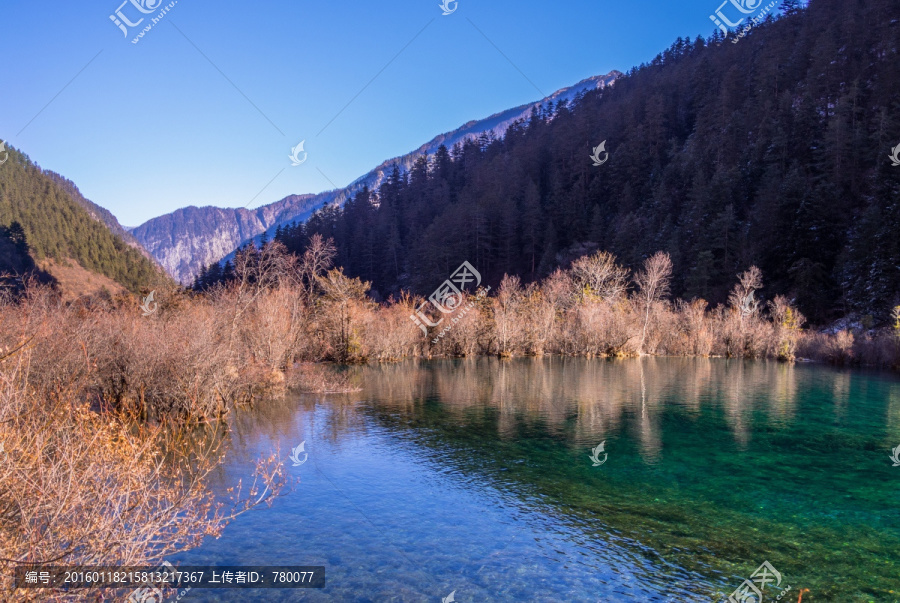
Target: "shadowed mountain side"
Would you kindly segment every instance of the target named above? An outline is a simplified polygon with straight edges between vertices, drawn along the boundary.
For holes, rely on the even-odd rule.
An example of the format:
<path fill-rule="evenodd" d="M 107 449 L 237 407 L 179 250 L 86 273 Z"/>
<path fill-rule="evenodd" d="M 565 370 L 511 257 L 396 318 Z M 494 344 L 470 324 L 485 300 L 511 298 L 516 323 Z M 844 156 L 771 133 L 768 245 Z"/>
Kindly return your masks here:
<path fill-rule="evenodd" d="M 442 145 L 450 149 L 456 145 L 475 140 L 485 135 L 494 138 L 502 137 L 515 122 L 528 119 L 533 110 L 540 110 L 551 103 L 566 102 L 573 102 L 587 92 L 604 89 L 612 84 L 623 75 L 619 70 L 614 70 L 605 75 L 592 76 L 583 80 L 572 86 L 561 89 L 538 102 L 530 103 L 503 111 L 481 120 L 470 121 L 454 131 L 439 135 L 410 153 L 385 161 L 371 172 L 353 182 L 348 188 L 355 192 L 364 185 L 368 185 L 370 189 L 375 189 L 385 182 L 394 166 L 399 166 L 401 172 L 408 173 L 414 165 L 417 158 L 424 154 L 433 155 Z"/>
<path fill-rule="evenodd" d="M 338 252 L 335 262 L 348 275 L 366 280 L 384 299 L 405 289 L 426 296 L 464 261 L 470 262 L 490 285 L 497 286 L 505 275 L 516 275 L 526 284 L 546 277 L 597 249 L 611 252 L 625 268 L 636 270 L 657 251 L 665 251 L 673 261 L 672 294 L 686 300 L 700 297 L 714 306 L 726 303 L 736 275 L 756 265 L 765 277 L 764 304 L 783 294 L 814 324 L 827 324 L 852 314 L 867 324 L 887 324 L 892 310 L 900 304 L 900 171 L 890 157 L 900 138 L 898 51 L 900 47 L 900 5 L 894 0 L 849 3 L 837 0 L 815 0 L 807 6 L 758 23 L 743 37 L 678 38 L 671 46 L 606 89 L 587 92 L 574 103 L 543 107 L 496 138 L 485 136 L 426 158 L 420 155 L 409 172 L 393 171 L 380 187 L 360 191 L 340 207 L 325 207 L 305 223 L 282 229 L 282 240 L 291 252 L 301 253 L 314 234 L 333 239 Z"/>

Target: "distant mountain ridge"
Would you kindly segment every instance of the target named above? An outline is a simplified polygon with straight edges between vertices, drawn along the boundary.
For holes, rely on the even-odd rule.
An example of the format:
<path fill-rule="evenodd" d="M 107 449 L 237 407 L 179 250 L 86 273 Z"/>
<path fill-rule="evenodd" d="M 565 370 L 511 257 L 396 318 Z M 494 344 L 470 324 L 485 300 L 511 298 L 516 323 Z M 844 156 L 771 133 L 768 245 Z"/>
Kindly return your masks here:
<path fill-rule="evenodd" d="M 292 195 L 274 203 L 254 209 L 238 208 L 200 207 L 190 206 L 148 221 L 140 226 L 130 229 L 130 233 L 147 249 L 167 272 L 179 281 L 186 283 L 204 266 L 229 254 L 242 243 L 282 223 L 305 218 L 323 204 L 338 196 L 336 191 L 314 195 Z"/>
<path fill-rule="evenodd" d="M 571 86 L 559 90 L 541 100 L 502 111 L 484 119 L 470 121 L 454 131 L 439 135 L 410 153 L 386 161 L 367 174 L 353 182 L 347 188 L 355 191 L 367 184 L 371 190 L 380 186 L 395 165 L 399 166 L 402 172 L 407 172 L 418 157 L 424 154 L 432 155 L 443 145 L 449 149 L 468 140 L 476 139 L 484 134 L 491 134 L 496 138 L 502 137 L 514 122 L 528 118 L 533 108 L 537 109 L 548 104 L 563 101 L 572 102 L 580 95 L 593 90 L 601 90 L 611 85 L 624 74 L 616 69 L 607 74 L 589 77 Z"/>
<path fill-rule="evenodd" d="M 365 186 L 377 189 L 396 164 L 402 172 L 407 172 L 419 156 L 436 152 L 441 145 L 451 148 L 457 144 L 489 134 L 500 138 L 515 121 L 528 119 L 533 109 L 562 101 L 570 102 L 586 92 L 606 88 L 624 74 L 614 70 L 607 74 L 589 77 L 572 86 L 561 89 L 542 100 L 502 111 L 484 119 L 471 121 L 453 131 L 437 136 L 410 153 L 386 161 L 345 188 L 312 195 L 291 195 L 279 201 L 255 209 L 190 206 L 150 220 L 139 226 L 127 230 L 163 267 L 169 274 L 184 284 L 189 283 L 205 266 L 228 257 L 242 244 L 259 238 L 265 233 L 271 236 L 279 226 L 305 220 L 316 210 L 331 202 L 341 204 Z"/>

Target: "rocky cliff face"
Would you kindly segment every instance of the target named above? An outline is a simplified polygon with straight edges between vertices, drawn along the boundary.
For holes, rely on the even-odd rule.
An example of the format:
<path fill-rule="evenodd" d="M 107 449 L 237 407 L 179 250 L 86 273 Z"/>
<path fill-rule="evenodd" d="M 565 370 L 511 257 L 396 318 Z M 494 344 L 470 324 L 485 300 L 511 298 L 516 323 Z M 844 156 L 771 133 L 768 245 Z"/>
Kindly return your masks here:
<path fill-rule="evenodd" d="M 246 241 L 282 223 L 305 218 L 315 209 L 334 196 L 333 192 L 317 195 L 293 195 L 279 201 L 257 209 L 204 207 L 200 208 L 192 206 L 155 218 L 131 230 L 131 234 L 152 254 L 168 273 L 181 282 L 187 284 L 205 266 L 226 256 Z"/>

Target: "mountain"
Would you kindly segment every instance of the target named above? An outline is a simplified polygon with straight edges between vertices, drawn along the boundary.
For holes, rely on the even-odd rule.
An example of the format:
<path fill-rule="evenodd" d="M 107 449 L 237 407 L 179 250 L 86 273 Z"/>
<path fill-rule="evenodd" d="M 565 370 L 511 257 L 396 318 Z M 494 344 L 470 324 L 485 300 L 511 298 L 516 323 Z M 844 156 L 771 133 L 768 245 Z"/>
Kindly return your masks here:
<path fill-rule="evenodd" d="M 380 186 L 395 165 L 404 173 L 412 168 L 416 159 L 423 154 L 434 154 L 441 145 L 450 147 L 483 137 L 501 137 L 512 123 L 529 118 L 532 111 L 553 103 L 573 101 L 589 91 L 602 90 L 622 76 L 621 72 L 613 71 L 606 75 L 590 77 L 570 87 L 564 88 L 542 100 L 504 111 L 478 121 L 472 121 L 453 131 L 437 136 L 411 153 L 386 161 L 345 188 L 313 195 L 294 195 L 254 210 L 211 207 L 189 207 L 152 219 L 129 231 L 175 279 L 187 284 L 208 264 L 230 257 L 239 246 L 249 241 L 258 240 L 264 233 L 271 237 L 280 226 L 306 219 L 317 209 L 332 203 L 340 204 L 364 187 L 374 188 Z"/>
<path fill-rule="evenodd" d="M 20 151 L 8 147 L 8 157 L 0 166 L 0 273 L 16 274 L 30 273 L 42 280 L 53 277 L 66 297 L 95 292 L 102 289 L 139 291 L 168 280 L 163 271 L 138 249 L 108 227 L 106 219 L 118 224 L 113 216 L 83 198 L 75 185 L 55 173 L 43 170 Z"/>
<path fill-rule="evenodd" d="M 385 180 L 394 166 L 398 166 L 401 172 L 408 172 L 413 166 L 417 158 L 423 155 L 434 155 L 441 146 L 451 149 L 458 144 L 476 140 L 480 138 L 490 139 L 503 137 L 510 126 L 517 122 L 529 119 L 533 111 L 539 111 L 546 107 L 559 102 L 568 103 L 574 102 L 589 92 L 603 89 L 614 84 L 615 80 L 623 76 L 620 71 L 614 70 L 607 74 L 589 77 L 572 86 L 560 89 L 544 99 L 500 112 L 482 120 L 470 121 L 454 131 L 437 136 L 414 151 L 402 156 L 384 162 L 367 174 L 353 182 L 347 189 L 355 193 L 364 185 L 372 189 L 379 187 Z"/>
<path fill-rule="evenodd" d="M 605 89 L 587 92 L 571 106 L 546 107 L 508 128 L 503 137 L 471 139 L 450 152 L 442 148 L 428 161 L 420 157 L 407 173 L 393 172 L 376 188 L 360 190 L 340 207 L 326 206 L 304 223 L 281 229 L 279 238 L 293 251 L 302 251 L 312 233 L 333 238 L 345 273 L 368 280 L 383 297 L 406 288 L 427 296 L 464 261 L 471 262 L 488 284 L 497 285 L 504 274 L 518 275 L 526 282 L 542 278 L 586 251 L 604 248 L 633 270 L 657 250 L 669 252 L 674 264 L 672 294 L 685 299 L 696 297 L 715 303 L 724 302 L 737 274 L 756 264 L 765 276 L 764 297 L 787 294 L 813 322 L 823 323 L 850 313 L 883 319 L 900 300 L 900 167 L 888 158 L 900 137 L 900 4 L 894 0 L 812 0 L 805 9 L 787 2 L 785 14 L 758 22 L 742 37 L 715 32 L 710 39 L 681 40 Z M 598 166 L 589 156 L 603 141 L 608 154 Z"/>
<path fill-rule="evenodd" d="M 341 191 L 330 191 L 316 195 L 291 195 L 277 202 L 255 209 L 236 208 L 200 207 L 189 206 L 150 220 L 129 231 L 140 244 L 147 249 L 166 271 L 178 281 L 188 283 L 204 266 L 223 258 L 243 243 L 283 223 L 308 218 L 314 210 L 327 203 L 341 198 Z"/>
<path fill-rule="evenodd" d="M 53 181 L 61 188 L 77 203 L 81 206 L 95 219 L 105 224 L 109 229 L 113 233 L 150 260 L 155 261 L 149 253 L 140 244 L 137 240 L 118 220 L 110 211 L 85 198 L 74 183 L 61 175 L 45 169 L 44 174 Z"/>

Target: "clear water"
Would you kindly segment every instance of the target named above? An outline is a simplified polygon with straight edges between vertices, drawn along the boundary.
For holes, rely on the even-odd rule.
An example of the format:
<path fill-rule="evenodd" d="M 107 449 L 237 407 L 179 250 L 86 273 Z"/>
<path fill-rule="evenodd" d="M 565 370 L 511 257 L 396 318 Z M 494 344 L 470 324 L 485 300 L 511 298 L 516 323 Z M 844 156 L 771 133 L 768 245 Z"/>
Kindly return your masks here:
<path fill-rule="evenodd" d="M 619 361 L 550 358 L 503 361 L 488 359 L 410 363 L 348 368 L 363 391 L 350 395 L 304 396 L 273 402 L 236 417 L 218 488 L 249 474 L 253 459 L 279 445 L 283 454 L 304 440 L 309 461 L 290 470 L 301 482 L 272 506 L 243 515 L 226 529 L 223 536 L 172 560 L 193 565 L 326 565 L 327 587 L 321 590 L 193 590 L 185 601 L 440 601 L 455 590 L 455 601 L 722 601 L 766 560 L 782 574 L 781 588 L 766 587 L 766 602 L 790 587 L 781 600 L 795 602 L 800 588 L 809 588 L 802 601 L 900 602 L 900 471 L 888 457 L 900 441 L 900 381 L 891 375 L 835 370 L 818 366 L 717 360 L 653 359 Z M 592 466 L 590 451 L 604 440 L 608 458 L 601 466 Z"/>

